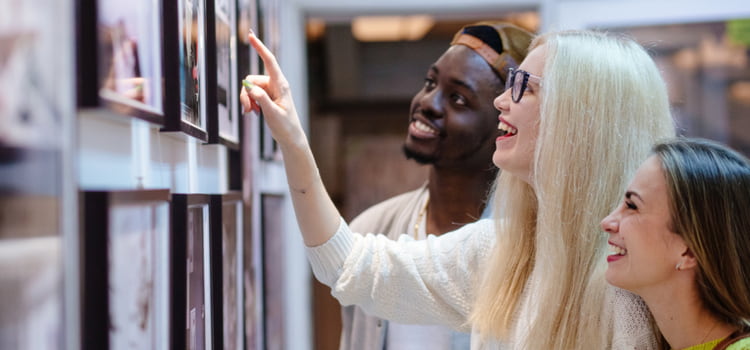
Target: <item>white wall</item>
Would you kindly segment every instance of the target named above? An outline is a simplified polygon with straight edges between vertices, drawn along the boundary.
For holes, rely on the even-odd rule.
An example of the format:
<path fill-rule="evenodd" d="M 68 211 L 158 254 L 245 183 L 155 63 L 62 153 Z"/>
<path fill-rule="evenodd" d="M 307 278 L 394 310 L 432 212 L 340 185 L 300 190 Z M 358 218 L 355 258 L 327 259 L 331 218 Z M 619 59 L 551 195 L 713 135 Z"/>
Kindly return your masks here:
<path fill-rule="evenodd" d="M 228 190 L 227 177 L 227 148 L 222 145 L 208 145 L 194 138 L 178 132 L 160 132 L 158 126 L 138 119 L 115 115 L 103 110 L 81 110 L 78 116 L 78 178 L 80 188 L 84 190 L 132 189 L 140 188 L 153 189 L 161 188 L 169 189 L 174 193 L 224 193 Z"/>

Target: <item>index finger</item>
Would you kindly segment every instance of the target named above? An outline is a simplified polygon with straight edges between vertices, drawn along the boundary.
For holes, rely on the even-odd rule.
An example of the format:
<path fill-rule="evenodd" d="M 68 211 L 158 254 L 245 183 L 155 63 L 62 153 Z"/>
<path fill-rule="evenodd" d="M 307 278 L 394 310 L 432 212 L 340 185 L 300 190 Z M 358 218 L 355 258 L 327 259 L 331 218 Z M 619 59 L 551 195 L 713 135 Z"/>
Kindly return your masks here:
<path fill-rule="evenodd" d="M 267 73 L 272 79 L 276 79 L 283 75 L 276 59 L 273 54 L 255 34 L 252 30 L 248 35 L 248 38 L 251 44 L 256 50 L 263 61 L 267 71 Z"/>

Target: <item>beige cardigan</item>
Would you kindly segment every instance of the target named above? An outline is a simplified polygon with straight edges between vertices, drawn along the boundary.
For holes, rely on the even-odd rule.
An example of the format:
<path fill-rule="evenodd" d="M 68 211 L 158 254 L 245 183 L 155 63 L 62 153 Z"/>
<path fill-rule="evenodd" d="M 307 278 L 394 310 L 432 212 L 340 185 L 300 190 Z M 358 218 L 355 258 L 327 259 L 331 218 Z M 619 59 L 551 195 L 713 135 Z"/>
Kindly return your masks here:
<path fill-rule="evenodd" d="M 493 219 L 484 219 L 438 237 L 430 236 L 425 240 L 415 241 L 404 235 L 395 242 L 384 236 L 370 234 L 364 235 L 352 234 L 343 219 L 334 236 L 323 245 L 306 249 L 313 271 L 318 280 L 332 288 L 332 294 L 343 305 L 358 305 L 371 314 L 402 323 L 443 324 L 464 332 L 473 330 L 467 321 L 474 299 L 480 276 L 478 267 L 488 260 L 495 242 L 495 227 Z M 606 312 L 613 313 L 611 349 L 656 349 L 656 341 L 648 320 L 648 310 L 639 297 L 612 286 Z M 523 341 L 529 320 L 533 319 L 526 306 L 531 302 L 529 291 L 536 285 L 533 273 L 523 296 L 516 323 L 509 339 L 505 342 L 494 340 L 482 343 L 478 336 L 472 336 L 472 350 L 487 349 L 525 349 Z"/>

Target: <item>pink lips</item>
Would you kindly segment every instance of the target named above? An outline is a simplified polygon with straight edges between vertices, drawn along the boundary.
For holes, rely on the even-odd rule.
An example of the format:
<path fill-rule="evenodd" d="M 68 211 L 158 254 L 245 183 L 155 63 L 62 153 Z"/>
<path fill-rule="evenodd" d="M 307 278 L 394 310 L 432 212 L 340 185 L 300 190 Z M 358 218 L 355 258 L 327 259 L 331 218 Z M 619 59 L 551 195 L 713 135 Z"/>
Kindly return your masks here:
<path fill-rule="evenodd" d="M 608 255 L 607 256 L 607 262 L 610 263 L 618 260 L 624 257 L 624 255 L 621 255 L 613 253 Z M 615 246 L 619 248 L 623 248 L 611 242 L 608 242 L 609 245 Z"/>
<path fill-rule="evenodd" d="M 501 122 L 517 130 L 518 128 L 514 125 L 506 121 L 506 120 L 499 116 L 498 118 L 499 122 Z M 516 134 L 512 134 L 508 133 L 507 134 L 500 136 L 499 135 L 496 139 L 496 141 L 516 136 Z"/>

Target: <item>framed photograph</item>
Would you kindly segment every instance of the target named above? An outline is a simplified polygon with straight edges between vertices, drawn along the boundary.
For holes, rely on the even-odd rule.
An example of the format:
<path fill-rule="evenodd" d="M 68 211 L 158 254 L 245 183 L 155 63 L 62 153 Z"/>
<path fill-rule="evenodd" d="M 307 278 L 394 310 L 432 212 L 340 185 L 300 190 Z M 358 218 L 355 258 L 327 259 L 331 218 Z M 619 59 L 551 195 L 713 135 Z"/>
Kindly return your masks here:
<path fill-rule="evenodd" d="M 246 202 L 250 197 L 249 192 L 252 187 L 252 166 L 258 153 L 257 134 L 256 123 L 260 116 L 251 111 L 239 117 L 240 135 L 240 149 L 234 155 L 231 150 L 229 161 L 230 188 L 245 191 Z M 259 56 L 251 48 L 248 38 L 249 31 L 252 30 L 257 33 L 258 27 L 258 5 L 257 0 L 236 0 L 237 18 L 236 24 L 237 40 L 237 73 L 236 78 L 239 83 L 249 74 L 260 74 Z M 238 112 L 242 108 L 238 106 Z"/>
<path fill-rule="evenodd" d="M 261 232 L 253 229 L 253 224 L 251 221 L 253 210 L 249 198 L 253 198 L 245 193 L 244 217 L 243 224 L 244 239 L 242 241 L 242 268 L 243 312 L 244 326 L 243 335 L 244 349 L 249 350 L 258 350 L 265 349 L 264 341 L 263 337 L 264 333 L 263 312 L 263 295 L 262 280 L 263 282 Z"/>
<path fill-rule="evenodd" d="M 233 192 L 222 195 L 211 195 L 210 214 L 210 250 L 212 259 L 210 263 L 211 267 L 213 325 L 216 335 L 213 339 L 214 349 L 237 350 L 243 350 L 242 283 L 242 262 L 241 255 L 243 244 L 243 204 L 241 192 Z"/>
<path fill-rule="evenodd" d="M 262 240 L 263 270 L 263 318 L 265 322 L 264 331 L 265 348 L 271 350 L 279 350 L 286 349 L 285 340 L 286 331 L 285 326 L 284 298 L 285 286 L 284 280 L 285 270 L 284 222 L 283 217 L 283 197 L 278 195 L 261 194 Z"/>
<path fill-rule="evenodd" d="M 276 0 L 255 0 L 258 8 L 258 21 L 256 34 L 262 40 L 278 59 L 280 42 L 279 31 L 278 29 L 279 5 Z M 260 134 L 259 139 L 259 143 L 260 155 L 262 159 L 270 161 L 279 159 L 278 146 L 265 122 L 261 112 L 261 118 L 258 118 Z M 261 60 L 259 60 L 259 71 L 261 74 L 265 73 L 265 69 Z"/>
<path fill-rule="evenodd" d="M 208 115 L 208 143 L 221 143 L 235 150 L 239 149 L 240 137 L 240 126 L 238 113 L 239 107 L 239 100 L 238 96 L 240 88 L 237 78 L 237 57 L 236 4 L 235 0 L 207 0 L 207 52 L 212 53 L 206 58 L 208 76 L 207 83 L 207 91 L 212 91 L 207 95 Z"/>
<path fill-rule="evenodd" d="M 0 349 L 63 349 L 63 245 L 59 215 L 60 203 L 58 196 L 27 194 L 17 194 L 2 192 L 0 196 L 0 254 L 0 323 Z"/>
<path fill-rule="evenodd" d="M 210 245 L 209 241 L 210 217 L 210 199 L 208 195 L 194 194 L 172 194 L 172 223 L 173 227 L 172 236 L 173 257 L 172 262 L 172 321 L 175 326 L 172 334 L 173 348 L 194 350 L 211 349 L 213 344 L 211 339 L 213 335 L 211 297 Z"/>
<path fill-rule="evenodd" d="M 84 284 L 83 349 L 147 349 L 172 348 L 169 335 L 170 328 L 178 325 L 170 324 L 169 312 L 170 199 L 168 190 L 136 190 L 132 191 L 105 192 L 89 191 L 82 193 L 84 213 L 83 225 Z"/>
<path fill-rule="evenodd" d="M 237 69 L 238 73 L 237 78 L 240 82 L 247 74 L 260 74 L 260 60 L 256 53 L 251 55 L 252 50 L 247 36 L 252 29 L 256 34 L 260 32 L 258 12 L 258 0 L 236 0 L 237 14 L 236 26 L 237 38 Z"/>
<path fill-rule="evenodd" d="M 5 0 L 0 2 L 0 11 L 3 15 L 0 21 L 0 111 L 0 148 L 13 148 L 56 149 L 61 148 L 63 120 L 74 117 L 74 46 L 73 1 L 29 0 Z"/>
<path fill-rule="evenodd" d="M 79 106 L 84 107 L 104 106 L 122 115 L 137 117 L 159 125 L 164 125 L 163 95 L 162 87 L 163 75 L 163 54 L 161 42 L 162 25 L 161 18 L 162 9 L 161 2 L 156 0 L 138 0 L 125 2 L 114 0 L 78 0 L 80 13 L 78 24 L 79 37 L 78 41 L 79 87 Z"/>
<path fill-rule="evenodd" d="M 206 92 L 206 21 L 205 16 L 206 4 L 205 0 L 167 0 L 163 2 L 164 12 L 164 42 L 165 72 L 165 126 L 163 131 L 180 131 L 203 141 L 208 141 L 208 126 Z"/>

